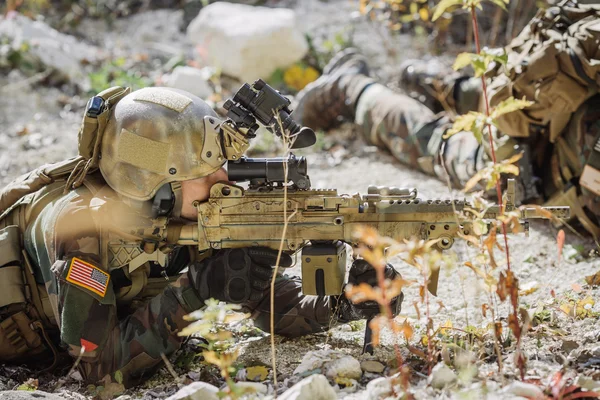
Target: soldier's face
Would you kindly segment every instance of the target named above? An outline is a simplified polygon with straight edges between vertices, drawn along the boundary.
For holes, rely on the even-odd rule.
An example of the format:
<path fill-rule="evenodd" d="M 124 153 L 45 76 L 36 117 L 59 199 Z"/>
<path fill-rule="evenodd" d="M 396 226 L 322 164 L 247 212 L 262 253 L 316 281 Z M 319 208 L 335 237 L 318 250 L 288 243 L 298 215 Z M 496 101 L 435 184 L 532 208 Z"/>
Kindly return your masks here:
<path fill-rule="evenodd" d="M 197 220 L 197 211 L 193 204 L 196 200 L 202 202 L 207 200 L 209 197 L 211 187 L 216 183 L 220 181 L 228 181 L 228 177 L 226 169 L 222 168 L 217 171 L 205 177 L 192 180 L 184 181 L 182 183 L 182 193 L 183 201 L 181 217 L 191 220 Z"/>

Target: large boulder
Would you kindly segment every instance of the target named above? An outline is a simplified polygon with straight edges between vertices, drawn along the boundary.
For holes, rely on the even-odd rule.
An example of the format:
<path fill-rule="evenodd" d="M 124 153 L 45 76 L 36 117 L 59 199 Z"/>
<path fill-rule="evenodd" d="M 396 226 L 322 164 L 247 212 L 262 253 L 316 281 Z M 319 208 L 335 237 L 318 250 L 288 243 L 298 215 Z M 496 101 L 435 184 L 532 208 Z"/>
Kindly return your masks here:
<path fill-rule="evenodd" d="M 275 9 L 222 2 L 217 2 L 204 7 L 188 27 L 187 32 L 189 39 L 200 48 L 203 54 L 213 66 L 220 68 L 226 74 L 251 82 L 259 78 L 268 78 L 278 68 L 286 67 L 302 59 L 308 50 L 308 45 L 302 32 L 296 27 L 295 11 L 287 9 Z"/>
<path fill-rule="evenodd" d="M 87 90 L 89 86 L 89 81 L 82 64 L 97 62 L 102 56 L 102 51 L 96 47 L 84 43 L 71 36 L 59 32 L 42 21 L 35 21 L 16 13 L 12 13 L 6 17 L 0 17 L 0 38 L 8 39 L 9 45 L 15 49 L 28 49 L 27 51 L 40 60 L 46 67 L 54 69 L 82 88 Z"/>

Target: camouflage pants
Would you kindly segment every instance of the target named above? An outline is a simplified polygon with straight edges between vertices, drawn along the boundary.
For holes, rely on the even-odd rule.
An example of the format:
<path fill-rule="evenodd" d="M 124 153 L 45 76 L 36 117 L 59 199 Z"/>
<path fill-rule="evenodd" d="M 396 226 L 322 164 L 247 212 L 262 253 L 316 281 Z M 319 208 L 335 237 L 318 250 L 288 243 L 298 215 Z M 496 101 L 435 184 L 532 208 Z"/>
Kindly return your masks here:
<path fill-rule="evenodd" d="M 447 139 L 442 138 L 450 125 L 450 120 L 446 114 L 442 113 L 436 115 L 428 108 L 411 97 L 395 92 L 381 84 L 373 84 L 365 89 L 357 103 L 355 122 L 367 142 L 387 150 L 399 161 L 431 175 L 446 179 L 446 170 L 454 186 L 461 186 L 480 168 L 484 166 L 487 157 L 484 146 L 478 142 L 470 132 L 462 132 Z M 473 90 L 478 90 L 476 86 Z"/>

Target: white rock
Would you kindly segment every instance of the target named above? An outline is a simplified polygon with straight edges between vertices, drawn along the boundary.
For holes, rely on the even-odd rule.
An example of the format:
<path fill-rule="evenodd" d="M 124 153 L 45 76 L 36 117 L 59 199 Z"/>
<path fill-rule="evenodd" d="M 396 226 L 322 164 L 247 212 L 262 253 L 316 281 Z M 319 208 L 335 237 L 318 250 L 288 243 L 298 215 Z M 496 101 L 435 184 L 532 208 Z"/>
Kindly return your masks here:
<path fill-rule="evenodd" d="M 336 393 L 329 383 L 326 377 L 322 375 L 311 375 L 293 386 L 279 397 L 279 400 L 333 400 L 337 399 Z"/>
<path fill-rule="evenodd" d="M 195 382 L 189 385 L 188 385 L 181 389 L 173 395 L 167 398 L 166 400 L 219 400 L 217 393 L 220 392 L 218 388 L 214 386 L 204 382 Z"/>
<path fill-rule="evenodd" d="M 373 380 L 368 383 L 366 389 L 366 400 L 375 400 L 384 399 L 392 395 L 392 387 L 391 378 L 382 377 Z"/>
<path fill-rule="evenodd" d="M 543 399 L 545 398 L 543 391 L 538 387 L 534 385 L 518 381 L 515 381 L 503 389 L 503 392 L 527 398 L 532 400 Z"/>
<path fill-rule="evenodd" d="M 590 352 L 591 352 L 592 356 L 596 358 L 600 358 L 600 346 L 595 346 L 597 347 L 592 348 Z"/>
<path fill-rule="evenodd" d="M 103 56 L 101 50 L 96 47 L 83 43 L 72 36 L 60 33 L 41 21 L 34 21 L 20 14 L 12 13 L 10 17 L 0 17 L 0 37 L 7 37 L 12 48 L 19 48 L 24 44 L 28 44 L 30 52 L 41 60 L 43 64 L 58 71 L 85 90 L 89 89 L 89 80 L 82 66 L 82 62 L 95 62 Z"/>
<path fill-rule="evenodd" d="M 236 386 L 243 389 L 250 389 L 251 392 L 264 395 L 268 393 L 268 388 L 266 384 L 255 382 L 238 382 L 237 381 Z"/>
<path fill-rule="evenodd" d="M 212 93 L 212 89 L 207 80 L 207 72 L 200 69 L 188 66 L 179 66 L 174 69 L 172 73 L 164 77 L 163 80 L 164 85 L 170 87 L 185 90 L 203 99 L 208 98 Z"/>
<path fill-rule="evenodd" d="M 428 383 L 434 388 L 438 389 L 442 389 L 446 386 L 454 383 L 457 379 L 456 375 L 447 365 L 440 361 L 432 370 L 432 372 L 428 379 Z"/>
<path fill-rule="evenodd" d="M 63 398 L 61 396 L 37 390 L 33 391 L 24 391 L 17 390 L 13 391 L 4 391 L 0 393 L 0 400 L 59 400 Z"/>
<path fill-rule="evenodd" d="M 362 370 L 359 361 L 351 356 L 340 351 L 330 350 L 309 351 L 303 358 L 299 366 L 295 369 L 294 374 L 302 374 L 317 369 L 321 369 L 324 374 L 330 378 L 346 378 L 359 380 L 362 375 Z"/>
<path fill-rule="evenodd" d="M 202 8 L 199 14 L 190 24 L 187 29 L 187 35 L 192 42 L 205 50 L 210 64 L 221 69 L 225 73 L 250 83 L 259 78 L 268 78 L 278 68 L 284 68 L 302 59 L 308 50 L 308 45 L 302 32 L 296 27 L 295 11 L 288 9 L 275 9 L 223 2 L 216 2 Z"/>

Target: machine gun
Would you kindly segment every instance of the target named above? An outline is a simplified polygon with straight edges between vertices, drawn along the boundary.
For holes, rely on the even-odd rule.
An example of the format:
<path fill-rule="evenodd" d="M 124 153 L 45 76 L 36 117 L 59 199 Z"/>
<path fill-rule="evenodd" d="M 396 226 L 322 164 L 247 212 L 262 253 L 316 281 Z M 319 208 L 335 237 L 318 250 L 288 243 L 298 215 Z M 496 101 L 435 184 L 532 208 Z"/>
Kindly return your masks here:
<path fill-rule="evenodd" d="M 236 184 L 218 183 L 212 187 L 208 201 L 197 204 L 199 224 L 183 226 L 178 244 L 197 246 L 199 250 L 262 246 L 278 249 L 283 239 L 283 250 L 291 254 L 301 252 L 303 292 L 309 295 L 338 295 L 342 293 L 346 270 L 346 243 L 355 244 L 354 232 L 360 226 L 371 226 L 384 235 L 397 240 L 416 238 L 427 240 L 437 240 L 436 246 L 441 250 L 449 249 L 460 235 L 474 234 L 471 221 L 459 221 L 457 213 L 473 208 L 467 201 L 435 200 L 423 200 L 418 197 L 417 190 L 391 187 L 369 187 L 366 195 L 339 195 L 335 189 L 311 189 L 305 158 L 291 155 L 287 158 L 265 159 L 244 158 L 228 164 L 229 178 L 237 182 L 250 181 L 248 189 Z M 522 230 L 528 232 L 529 226 L 528 219 L 554 217 L 562 219 L 569 217 L 569 207 L 516 208 L 514 203 L 515 187 L 514 181 L 509 181 L 504 212 L 519 210 Z M 482 219 L 491 221 L 500 215 L 499 206 L 492 206 L 485 213 Z M 436 294 L 438 274 L 430 277 L 430 291 Z M 288 217 L 287 233 L 284 237 L 284 211 Z M 287 195 L 284 203 L 284 185 L 287 185 Z M 284 165 L 288 172 L 286 181 L 284 178 Z"/>

